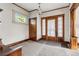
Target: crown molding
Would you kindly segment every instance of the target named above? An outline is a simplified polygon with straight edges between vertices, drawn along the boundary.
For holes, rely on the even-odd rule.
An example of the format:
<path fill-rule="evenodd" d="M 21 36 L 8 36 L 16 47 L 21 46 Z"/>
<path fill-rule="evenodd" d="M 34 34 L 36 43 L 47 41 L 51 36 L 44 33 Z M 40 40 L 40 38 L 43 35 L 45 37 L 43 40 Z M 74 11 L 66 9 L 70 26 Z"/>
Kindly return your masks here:
<path fill-rule="evenodd" d="M 22 7 L 15 3 L 11 3 L 14 5 L 28 12 L 30 12 L 28 10 Z"/>
<path fill-rule="evenodd" d="M 70 6 L 70 4 L 67 6 L 66 6 L 54 9 L 42 12 L 43 13 L 45 13 L 57 10 L 66 8 Z M 26 9 L 22 7 L 15 3 L 13 3 L 11 4 L 15 5 L 20 8 L 28 12 L 38 11 L 38 9 L 36 9 L 29 11 Z"/>
<path fill-rule="evenodd" d="M 57 10 L 62 9 L 69 7 L 69 5 L 64 7 L 63 7 L 50 10 L 42 12 L 43 13 L 49 12 Z"/>

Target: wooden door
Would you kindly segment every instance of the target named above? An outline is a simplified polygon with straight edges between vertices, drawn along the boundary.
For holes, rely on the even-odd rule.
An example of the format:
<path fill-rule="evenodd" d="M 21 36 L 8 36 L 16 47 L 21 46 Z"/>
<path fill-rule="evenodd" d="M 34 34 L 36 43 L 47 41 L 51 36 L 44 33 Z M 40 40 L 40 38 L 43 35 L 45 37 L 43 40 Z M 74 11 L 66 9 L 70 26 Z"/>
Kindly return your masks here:
<path fill-rule="evenodd" d="M 61 41 L 61 42 L 64 41 L 64 14 L 60 15 L 53 16 L 43 17 L 41 23 L 42 23 L 42 27 L 41 25 L 42 28 L 41 30 L 42 32 L 42 38 L 48 40 Z"/>
<path fill-rule="evenodd" d="M 56 18 L 51 18 L 53 19 L 48 18 L 50 19 L 47 19 L 47 39 L 50 40 L 56 41 Z"/>
<path fill-rule="evenodd" d="M 33 18 L 29 20 L 29 38 L 32 40 L 36 40 L 36 35 L 37 37 L 36 32 L 37 34 L 36 26 L 37 28 L 36 23 L 36 18 Z"/>
<path fill-rule="evenodd" d="M 57 19 L 57 37 L 58 41 L 63 42 L 64 40 L 64 15 L 60 15 L 62 16 L 58 16 Z"/>

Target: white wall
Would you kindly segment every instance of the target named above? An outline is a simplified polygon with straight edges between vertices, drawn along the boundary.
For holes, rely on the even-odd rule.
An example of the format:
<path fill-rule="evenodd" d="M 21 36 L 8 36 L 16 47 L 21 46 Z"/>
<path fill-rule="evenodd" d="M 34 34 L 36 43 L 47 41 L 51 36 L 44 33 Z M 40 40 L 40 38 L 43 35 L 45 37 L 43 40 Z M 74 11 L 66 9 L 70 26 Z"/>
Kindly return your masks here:
<path fill-rule="evenodd" d="M 41 37 L 41 19 L 39 14 L 37 14 L 37 39 L 38 41 Z"/>
<path fill-rule="evenodd" d="M 15 10 L 20 12 L 26 15 L 29 15 L 29 13 L 18 7 L 12 4 L 6 3 L 2 4 L 4 3 L 0 4 L 0 8 L 4 9 L 2 10 L 4 11 L 0 12 L 0 19 L 2 22 L 0 25 L 0 38 L 2 38 L 2 40 L 5 45 L 13 43 L 19 41 L 26 39 L 30 38 L 29 37 L 28 33 L 29 35 L 29 29 L 28 25 L 24 24 L 22 24 L 12 23 L 12 10 Z"/>
<path fill-rule="evenodd" d="M 66 40 L 64 41 L 70 41 L 70 25 L 69 12 L 69 8 L 65 8 L 63 9 L 57 10 L 45 13 L 42 14 L 41 17 L 51 16 L 63 14 L 65 15 L 65 31 L 64 29 L 65 33 L 64 35 L 65 35 L 64 39 Z M 37 15 L 34 15 L 38 12 L 35 11 L 33 12 L 31 12 L 30 17 L 35 17 Z"/>
<path fill-rule="evenodd" d="M 37 17 L 37 39 L 38 41 L 41 37 L 41 23 L 40 14 L 39 16 L 38 11 L 34 11 L 30 13 L 30 18 L 31 18 Z"/>

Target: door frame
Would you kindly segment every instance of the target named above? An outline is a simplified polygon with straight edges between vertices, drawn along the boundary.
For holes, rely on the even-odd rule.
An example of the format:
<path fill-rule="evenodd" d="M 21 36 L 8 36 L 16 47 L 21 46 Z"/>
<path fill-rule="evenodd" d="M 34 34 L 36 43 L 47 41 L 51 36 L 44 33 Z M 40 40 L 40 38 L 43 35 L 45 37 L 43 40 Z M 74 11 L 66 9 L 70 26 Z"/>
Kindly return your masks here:
<path fill-rule="evenodd" d="M 79 3 L 73 3 L 70 9 L 70 47 L 74 46 L 73 44 L 72 46 L 73 41 L 72 43 L 73 39 L 72 37 L 76 37 L 75 41 L 76 39 L 75 44 L 78 44 L 76 34 L 75 36 L 76 33 L 75 28 L 76 30 L 75 25 L 75 15 L 76 17 L 75 12 L 78 7 L 79 7 Z M 75 46 L 75 47 L 76 47 L 77 46 Z"/>
<path fill-rule="evenodd" d="M 57 22 L 56 24 L 57 17 L 52 17 L 50 18 L 51 17 L 47 18 L 47 22 L 46 25 L 47 23 L 46 29 L 47 27 L 47 33 L 46 31 L 47 35 L 46 39 L 47 37 L 47 40 L 55 39 L 56 42 L 57 35 L 57 31 L 56 33 L 57 29 Z M 53 20 L 54 18 L 55 22 L 55 37 L 52 36 L 48 36 L 48 22 L 49 20 Z"/>
<path fill-rule="evenodd" d="M 79 3 L 73 3 L 70 9 L 70 27 L 71 25 L 70 30 L 71 37 L 76 35 L 74 34 L 76 33 L 75 30 L 75 10 L 79 7 Z"/>
<path fill-rule="evenodd" d="M 36 41 L 37 37 L 37 17 L 33 17 L 35 18 L 29 18 L 29 39 Z M 30 36 L 31 32 L 30 31 L 32 30 L 30 26 L 31 24 L 30 23 L 31 19 L 35 20 L 35 24 L 36 30 L 36 35 L 35 39 L 34 39 L 30 37 L 31 35 Z"/>
<path fill-rule="evenodd" d="M 48 32 L 47 27 L 48 29 L 47 24 L 47 20 L 50 19 L 55 18 L 56 20 L 55 24 L 56 23 L 55 25 L 56 29 L 55 35 L 56 33 L 56 36 L 58 35 L 58 31 L 57 33 L 58 29 L 58 24 L 57 26 L 58 22 L 57 24 L 58 21 L 57 20 L 59 16 L 62 16 L 63 18 L 63 23 L 62 27 L 63 25 L 62 31 L 63 29 L 63 39 L 60 41 L 64 41 L 64 37 L 65 33 L 64 30 L 65 32 L 65 28 L 64 24 L 65 26 L 64 18 L 64 14 L 59 14 L 61 15 L 50 16 L 42 17 L 41 20 L 41 33 L 43 33 L 42 28 L 42 20 L 46 19 L 46 27 L 45 25 L 46 31 L 46 35 L 43 36 L 42 34 L 42 38 L 47 40 L 48 39 L 47 34 L 47 30 Z M 59 37 L 56 37 L 57 38 Z"/>

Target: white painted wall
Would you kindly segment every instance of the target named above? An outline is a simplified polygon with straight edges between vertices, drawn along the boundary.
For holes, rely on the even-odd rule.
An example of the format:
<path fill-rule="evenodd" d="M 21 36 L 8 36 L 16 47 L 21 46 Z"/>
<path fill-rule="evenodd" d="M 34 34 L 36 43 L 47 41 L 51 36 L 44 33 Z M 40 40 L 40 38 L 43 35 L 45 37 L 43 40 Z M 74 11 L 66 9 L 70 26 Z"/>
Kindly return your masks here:
<path fill-rule="evenodd" d="M 37 17 L 37 40 L 38 40 L 42 37 L 41 34 L 41 23 L 40 14 L 39 16 L 38 11 L 34 11 L 32 12 L 31 12 L 29 17 L 32 18 Z"/>
<path fill-rule="evenodd" d="M 70 41 L 70 25 L 69 12 L 69 8 L 65 8 L 63 9 L 57 10 L 45 13 L 42 14 L 41 17 L 51 16 L 63 14 L 65 15 L 65 34 L 63 35 L 65 35 L 64 39 L 66 40 L 64 41 Z M 35 17 L 37 12 L 38 11 L 33 11 L 35 12 L 31 12 L 30 17 Z"/>
<path fill-rule="evenodd" d="M 29 13 L 18 7 L 12 4 L 8 3 L 2 3 L 1 5 L 0 3 L 0 8 L 4 9 L 2 10 L 4 11 L 0 12 L 0 19 L 2 22 L 0 25 L 0 38 L 4 39 L 2 40 L 5 45 L 13 43 L 19 41 L 26 39 L 30 38 L 29 37 L 28 33 L 29 35 L 29 29 L 28 25 L 24 24 L 22 24 L 12 23 L 12 9 L 20 12 L 28 16 L 29 14 Z"/>
<path fill-rule="evenodd" d="M 39 14 L 37 14 L 37 39 L 38 41 L 41 37 L 41 19 Z"/>

